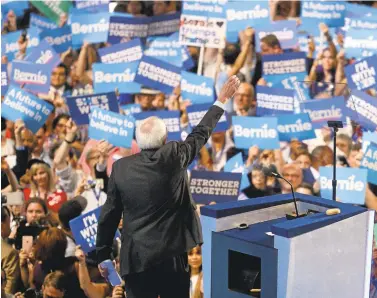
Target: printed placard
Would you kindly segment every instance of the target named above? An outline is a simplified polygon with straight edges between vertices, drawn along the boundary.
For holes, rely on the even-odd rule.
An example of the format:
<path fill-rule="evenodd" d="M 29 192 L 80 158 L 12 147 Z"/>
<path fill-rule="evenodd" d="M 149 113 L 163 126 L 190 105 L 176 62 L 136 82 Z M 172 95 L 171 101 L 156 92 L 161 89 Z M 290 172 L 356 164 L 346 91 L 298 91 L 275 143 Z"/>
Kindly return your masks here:
<path fill-rule="evenodd" d="M 31 13 L 30 16 L 30 24 L 31 28 L 33 26 L 38 27 L 38 28 L 43 30 L 48 29 L 56 29 L 58 28 L 57 24 L 53 23 L 50 19 L 44 17 L 36 14 L 35 13 Z"/>
<path fill-rule="evenodd" d="M 232 118 L 234 139 L 236 147 L 242 149 L 248 149 L 253 146 L 257 146 L 262 149 L 279 149 L 280 147 L 277 128 L 277 118 L 263 117 L 253 117 L 237 116 L 233 116 Z"/>
<path fill-rule="evenodd" d="M 127 105 L 122 105 L 121 108 L 125 116 L 126 114 L 127 116 L 142 112 L 140 104 L 125 104 Z"/>
<path fill-rule="evenodd" d="M 346 8 L 345 3 L 337 1 L 308 1 L 306 0 L 302 2 L 301 19 L 302 17 L 303 21 L 307 20 L 311 20 L 327 24 L 330 27 L 340 27 L 344 25 L 344 16 Z"/>
<path fill-rule="evenodd" d="M 262 66 L 263 76 L 279 75 L 288 74 L 302 73 L 306 73 L 306 54 L 303 52 L 290 52 L 292 53 L 287 53 L 275 55 L 262 55 Z"/>
<path fill-rule="evenodd" d="M 79 14 L 73 14 L 71 17 L 72 43 L 75 46 L 81 46 L 84 41 L 91 43 L 95 43 L 106 42 L 109 30 L 109 23 L 110 13 L 95 13 L 89 14 L 84 12 Z"/>
<path fill-rule="evenodd" d="M 30 0 L 31 4 L 39 10 L 42 14 L 46 16 L 53 21 L 58 24 L 60 19 L 60 15 L 64 14 L 68 15 L 68 13 L 72 5 L 72 1 L 50 1 Z"/>
<path fill-rule="evenodd" d="M 226 7 L 227 29 L 227 37 L 234 35 L 235 32 L 238 36 L 238 32 L 245 30 L 248 27 L 259 28 L 263 28 L 269 23 L 270 19 L 269 5 L 267 1 L 231 1 L 231 0 L 227 2 Z"/>
<path fill-rule="evenodd" d="M 279 135 L 279 141 L 285 141 L 289 142 L 293 139 L 296 139 L 300 141 L 305 140 L 316 138 L 316 136 L 308 113 L 300 113 L 300 114 L 284 115 L 280 115 L 277 117 L 278 123 L 277 127 Z"/>
<path fill-rule="evenodd" d="M 193 198 L 196 203 L 203 204 L 208 204 L 212 202 L 220 203 L 230 201 L 236 201 L 238 197 L 242 173 L 213 172 L 209 171 L 191 171 L 190 190 Z"/>
<path fill-rule="evenodd" d="M 81 96 L 69 97 L 65 98 L 70 111 L 71 116 L 77 125 L 84 125 L 89 124 L 89 116 L 91 107 L 96 106 L 103 110 L 113 111 L 111 112 L 119 113 L 119 108 L 115 92 L 109 92 L 111 93 L 106 93 L 86 95 Z"/>
<path fill-rule="evenodd" d="M 61 63 L 60 57 L 56 52 L 52 46 L 45 40 L 42 40 L 38 46 L 34 48 L 33 49 L 29 55 L 28 54 L 24 61 L 32 62 L 32 63 L 49 65 L 52 69 Z"/>
<path fill-rule="evenodd" d="M 197 126 L 200 122 L 209 109 L 211 108 L 212 104 L 201 104 L 197 105 L 191 105 L 187 107 L 187 111 L 189 123 L 191 128 L 193 128 Z M 220 118 L 213 132 L 223 132 L 227 130 L 228 130 L 230 125 L 225 112 L 224 113 Z"/>
<path fill-rule="evenodd" d="M 12 32 L 1 36 L 2 55 L 6 55 L 8 59 L 8 61 L 12 61 L 15 57 L 15 53 L 19 52 L 19 46 L 18 41 L 20 37 L 23 32 L 23 30 L 19 30 L 19 31 Z M 27 37 L 28 41 L 26 54 L 29 54 L 31 49 L 39 45 L 40 40 L 39 37 L 38 28 L 34 27 L 27 29 Z"/>
<path fill-rule="evenodd" d="M 43 126 L 53 109 L 53 106 L 47 102 L 15 86 L 10 85 L 8 91 L 2 104 L 1 115 L 6 119 L 11 121 L 15 121 L 21 118 L 25 123 L 26 127 L 35 133 Z"/>
<path fill-rule="evenodd" d="M 375 87 L 377 84 L 377 73 L 376 75 L 377 67 L 377 55 L 373 56 L 354 63 L 345 67 L 345 72 L 347 79 L 348 87 L 351 89 L 364 90 Z"/>
<path fill-rule="evenodd" d="M 7 92 L 8 88 L 8 81 L 7 68 L 7 64 L 1 64 L 1 94 L 3 95 Z"/>
<path fill-rule="evenodd" d="M 213 103 L 215 99 L 214 83 L 214 79 L 194 74 L 190 72 L 182 71 L 181 74 L 181 92 L 182 100 L 189 100 L 192 104 L 196 104 Z"/>
<path fill-rule="evenodd" d="M 337 200 L 338 200 L 344 203 L 348 203 L 361 205 L 365 205 L 365 195 L 367 183 L 367 170 L 363 169 L 354 168 L 339 167 L 337 170 Z M 319 180 L 320 184 L 320 189 L 321 197 L 327 199 L 332 200 L 332 194 L 333 186 L 332 188 L 333 171 L 332 167 L 320 167 L 320 176 Z"/>
<path fill-rule="evenodd" d="M 133 117 L 121 115 L 113 112 L 104 110 L 93 106 L 91 108 L 89 127 L 89 138 L 99 140 L 105 140 L 114 146 L 126 148 L 131 148 L 133 136 L 135 125 Z"/>
<path fill-rule="evenodd" d="M 148 36 L 161 35 L 165 35 L 170 34 L 179 30 L 180 22 L 180 12 L 176 12 L 178 13 L 170 14 L 166 14 L 158 16 L 154 16 L 150 18 L 151 20 L 148 27 Z"/>
<path fill-rule="evenodd" d="M 56 52 L 60 54 L 68 50 L 68 48 L 72 46 L 72 37 L 71 26 L 66 25 L 60 28 L 48 30 L 43 30 L 40 34 L 40 38 L 45 40 L 54 48 Z"/>
<path fill-rule="evenodd" d="M 71 220 L 70 220 L 69 224 L 74 238 L 77 245 L 80 245 L 82 250 L 86 253 L 88 253 L 96 249 L 97 228 L 101 210 L 102 206 L 98 208 L 91 211 L 81 215 Z M 120 238 L 120 234 L 118 230 L 117 230 L 113 239 Z"/>
<path fill-rule="evenodd" d="M 168 140 L 180 141 L 181 139 L 180 115 L 180 111 L 150 111 L 146 112 L 134 113 L 133 116 L 136 120 L 136 124 L 140 121 L 145 119 L 149 117 L 155 116 L 163 120 L 167 128 L 168 134 Z"/>
<path fill-rule="evenodd" d="M 108 35 L 107 40 L 109 43 L 114 44 L 126 42 L 134 38 L 144 38 L 148 36 L 148 30 L 150 19 L 142 17 L 118 16 L 111 16 L 110 19 Z"/>
<path fill-rule="evenodd" d="M 294 111 L 295 100 L 294 95 L 294 91 L 280 88 L 275 88 L 264 86 L 260 86 L 258 85 L 256 89 L 257 91 L 256 97 L 257 101 L 257 105 L 256 114 L 258 116 L 275 115 L 286 114 L 292 114 Z"/>
<path fill-rule="evenodd" d="M 50 86 L 51 75 L 52 67 L 51 65 L 39 64 L 28 62 L 20 61 L 12 62 L 12 69 L 11 80 L 13 84 L 21 85 L 25 83 L 24 89 L 37 93 L 48 93 Z"/>
<path fill-rule="evenodd" d="M 125 43 L 116 44 L 112 46 L 99 49 L 98 52 L 100 56 L 102 64 L 103 63 L 111 64 L 116 63 L 132 62 L 140 60 L 143 54 L 143 50 L 141 42 L 139 38 L 134 39 Z"/>
<path fill-rule="evenodd" d="M 377 54 L 377 35 L 376 30 L 370 30 L 366 29 L 362 30 L 351 28 L 345 33 L 344 43 L 344 47 L 347 58 L 359 58 L 368 57 Z"/>
<path fill-rule="evenodd" d="M 109 64 L 103 63 L 94 63 L 92 68 L 93 70 L 93 80 L 94 90 L 96 93 L 111 92 L 117 88 L 120 93 L 129 93 L 127 94 L 139 93 L 142 87 L 135 80 L 135 76 L 138 66 L 138 62 L 134 62 L 122 63 Z"/>
<path fill-rule="evenodd" d="M 377 127 L 377 111 L 376 98 L 369 95 L 361 91 L 353 90 L 351 96 L 350 95 L 346 102 L 346 107 L 347 111 L 351 117 L 358 122 L 364 127 L 372 131 L 375 131 Z"/>
<path fill-rule="evenodd" d="M 257 51 L 261 52 L 260 44 L 260 40 L 267 35 L 272 34 L 276 36 L 280 43 L 281 49 L 290 49 L 294 48 L 298 46 L 297 31 L 297 22 L 294 20 L 288 20 L 286 21 L 277 21 L 261 27 L 257 27 L 256 32 L 256 47 Z"/>
<path fill-rule="evenodd" d="M 75 8 L 79 10 L 83 10 L 91 12 L 108 12 L 109 10 L 109 0 L 92 0 L 88 1 L 84 0 L 76 0 L 75 3 Z"/>
<path fill-rule="evenodd" d="M 343 123 L 346 121 L 345 104 L 345 100 L 340 95 L 339 97 L 335 97 L 328 99 L 318 99 L 309 101 L 301 102 L 300 107 L 301 111 L 309 114 L 314 129 L 322 128 L 323 126 L 327 126 L 327 121 L 342 121 Z"/>
<path fill-rule="evenodd" d="M 180 84 L 181 78 L 181 68 L 175 66 L 164 61 L 152 57 L 144 56 L 143 57 L 139 64 L 137 72 L 135 78 L 135 82 L 148 87 L 159 90 L 164 93 L 169 94 L 173 92 L 174 88 Z"/>
<path fill-rule="evenodd" d="M 370 143 L 367 148 L 364 155 L 360 165 L 360 168 L 367 169 L 368 173 L 367 177 L 367 181 L 370 183 L 377 185 L 377 143 Z"/>
<path fill-rule="evenodd" d="M 242 190 L 250 186 L 250 182 L 247 176 L 248 172 L 243 161 L 242 153 L 240 152 L 231 158 L 227 161 L 224 167 L 224 172 L 240 173 L 242 174 L 240 190 Z"/>

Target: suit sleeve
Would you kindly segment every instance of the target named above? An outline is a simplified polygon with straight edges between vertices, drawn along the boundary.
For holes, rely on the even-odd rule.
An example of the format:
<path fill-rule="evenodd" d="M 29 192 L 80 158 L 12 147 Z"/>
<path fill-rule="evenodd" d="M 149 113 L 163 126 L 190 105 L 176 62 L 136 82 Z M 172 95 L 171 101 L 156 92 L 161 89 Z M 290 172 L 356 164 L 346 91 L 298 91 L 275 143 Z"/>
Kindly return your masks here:
<path fill-rule="evenodd" d="M 20 273 L 19 262 L 19 258 L 18 254 L 16 250 L 12 250 L 8 257 L 2 262 L 2 267 L 4 270 L 6 275 L 7 281 L 5 289 L 5 292 L 14 294 L 18 291 L 17 290 L 19 283 Z"/>
<path fill-rule="evenodd" d="M 99 263 L 107 259 L 111 258 L 112 247 L 113 243 L 113 239 L 122 215 L 122 204 L 119 192 L 116 187 L 115 178 L 116 169 L 115 163 L 110 177 L 108 186 L 107 199 L 105 203 L 102 207 L 98 223 L 96 245 L 97 258 Z"/>
<path fill-rule="evenodd" d="M 202 147 L 206 144 L 213 130 L 216 126 L 220 118 L 223 114 L 224 110 L 218 106 L 213 105 L 206 113 L 201 121 L 193 130 L 187 137 L 185 141 L 179 143 L 178 148 L 178 154 L 180 157 L 181 167 L 184 168 L 188 167 L 197 155 Z"/>

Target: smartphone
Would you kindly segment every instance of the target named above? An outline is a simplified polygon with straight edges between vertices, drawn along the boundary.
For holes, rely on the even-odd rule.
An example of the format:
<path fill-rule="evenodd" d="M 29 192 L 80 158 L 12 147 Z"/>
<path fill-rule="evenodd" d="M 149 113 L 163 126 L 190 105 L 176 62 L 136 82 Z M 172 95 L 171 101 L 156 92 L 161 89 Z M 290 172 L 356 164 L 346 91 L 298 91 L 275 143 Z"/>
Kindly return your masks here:
<path fill-rule="evenodd" d="M 113 262 L 110 260 L 106 260 L 100 263 L 101 268 L 105 269 L 106 268 L 108 272 L 108 276 L 107 279 L 110 284 L 114 287 L 118 285 L 121 285 L 122 281 L 119 275 L 114 266 Z"/>
<path fill-rule="evenodd" d="M 24 203 L 24 195 L 22 191 L 15 191 L 17 192 L 12 192 L 6 193 L 1 195 L 1 200 L 2 204 L 9 205 L 23 205 Z"/>
<path fill-rule="evenodd" d="M 28 254 L 32 252 L 33 240 L 33 236 L 23 236 L 22 239 L 22 249 Z"/>

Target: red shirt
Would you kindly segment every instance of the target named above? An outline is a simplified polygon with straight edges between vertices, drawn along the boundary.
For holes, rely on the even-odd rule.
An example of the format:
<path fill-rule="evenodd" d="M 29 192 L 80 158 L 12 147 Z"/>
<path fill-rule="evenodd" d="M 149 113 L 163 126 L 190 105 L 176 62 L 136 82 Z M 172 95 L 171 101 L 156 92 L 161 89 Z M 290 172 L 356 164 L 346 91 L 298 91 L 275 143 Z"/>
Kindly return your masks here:
<path fill-rule="evenodd" d="M 48 208 L 50 210 L 57 213 L 62 205 L 63 203 L 67 201 L 67 196 L 65 192 L 61 190 L 57 190 L 53 192 L 48 194 L 47 199 L 45 201 Z M 24 192 L 25 201 L 29 201 L 31 193 L 31 189 L 30 188 L 26 188 L 22 191 Z"/>

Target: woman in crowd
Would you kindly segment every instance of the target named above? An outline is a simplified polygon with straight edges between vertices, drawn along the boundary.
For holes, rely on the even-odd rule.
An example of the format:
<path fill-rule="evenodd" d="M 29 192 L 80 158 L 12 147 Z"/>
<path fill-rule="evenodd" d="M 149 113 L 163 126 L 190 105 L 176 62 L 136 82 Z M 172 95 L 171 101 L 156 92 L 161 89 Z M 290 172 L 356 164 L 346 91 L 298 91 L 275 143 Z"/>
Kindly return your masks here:
<path fill-rule="evenodd" d="M 40 161 L 40 162 L 33 164 L 30 169 L 30 175 L 31 179 L 30 184 L 30 188 L 25 188 L 24 191 L 25 201 L 29 200 L 29 198 L 33 198 L 37 197 L 43 199 L 46 203 L 48 209 L 55 213 L 59 210 L 60 206 L 67 200 L 67 196 L 65 192 L 55 187 L 55 182 L 51 168 L 44 162 Z"/>
<path fill-rule="evenodd" d="M 203 287 L 202 282 L 203 284 L 202 262 L 202 256 L 201 247 L 198 246 L 194 248 L 188 253 L 188 261 L 190 273 L 190 298 L 203 298 Z"/>

